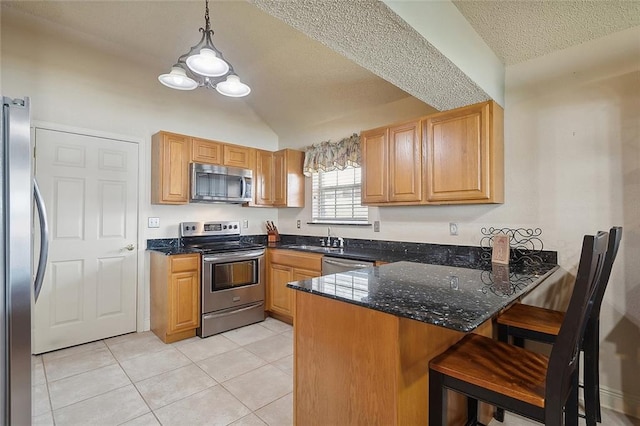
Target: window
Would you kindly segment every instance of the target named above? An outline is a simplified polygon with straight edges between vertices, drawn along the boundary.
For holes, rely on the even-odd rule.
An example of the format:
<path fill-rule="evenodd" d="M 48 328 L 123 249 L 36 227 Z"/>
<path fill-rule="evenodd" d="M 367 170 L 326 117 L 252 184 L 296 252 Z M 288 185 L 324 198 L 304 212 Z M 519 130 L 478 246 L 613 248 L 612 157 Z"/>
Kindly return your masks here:
<path fill-rule="evenodd" d="M 361 205 L 361 169 L 351 167 L 341 170 L 312 173 L 312 222 L 354 223 L 359 224 L 366 223 L 368 219 L 368 208 Z"/>

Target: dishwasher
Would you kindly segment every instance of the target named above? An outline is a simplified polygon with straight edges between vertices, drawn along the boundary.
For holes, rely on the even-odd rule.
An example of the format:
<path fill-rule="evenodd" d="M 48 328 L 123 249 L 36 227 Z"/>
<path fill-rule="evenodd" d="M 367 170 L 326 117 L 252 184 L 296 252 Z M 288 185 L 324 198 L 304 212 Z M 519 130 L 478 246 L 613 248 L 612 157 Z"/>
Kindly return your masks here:
<path fill-rule="evenodd" d="M 374 266 L 373 262 L 354 260 L 324 256 L 322 260 L 322 276 L 327 275 L 359 269 L 366 268 Z"/>

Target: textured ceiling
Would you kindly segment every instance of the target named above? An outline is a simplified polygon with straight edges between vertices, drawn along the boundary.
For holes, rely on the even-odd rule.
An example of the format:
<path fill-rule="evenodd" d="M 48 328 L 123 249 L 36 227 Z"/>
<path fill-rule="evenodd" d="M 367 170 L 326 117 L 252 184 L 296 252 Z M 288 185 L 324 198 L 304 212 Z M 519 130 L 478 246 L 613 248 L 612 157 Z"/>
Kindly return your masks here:
<path fill-rule="evenodd" d="M 632 27 L 640 25 L 640 1 L 634 0 L 594 0 L 541 1 L 537 0 L 517 1 L 493 0 L 453 0 L 455 5 L 489 46 L 506 65 L 518 63 Z"/>
<path fill-rule="evenodd" d="M 250 0 L 254 2 L 236 1 L 211 1 L 211 15 L 215 43 L 239 74 L 252 88 L 251 96 L 233 101 L 247 103 L 280 137 L 373 107 L 397 101 L 411 95 L 441 110 L 485 100 L 487 96 L 480 88 L 383 3 L 375 0 L 298 0 L 292 1 Z M 12 16 L 4 10 L 12 10 L 32 16 L 35 22 L 47 22 L 58 30 L 72 33 L 94 48 L 109 51 L 146 67 L 152 76 L 167 72 L 174 61 L 199 39 L 198 28 L 203 24 L 204 2 L 191 0 L 171 1 L 107 1 L 95 0 L 73 1 L 0 1 L 3 20 Z M 455 1 L 456 5 L 492 49 L 508 64 L 516 63 L 636 25 L 640 25 L 640 1 Z"/>
<path fill-rule="evenodd" d="M 489 96 L 446 57 L 382 2 L 375 0 L 300 0 L 283 2 L 278 0 L 251 0 L 257 7 L 282 20 L 314 39 L 319 41 L 435 108 L 439 110 L 446 110 L 487 100 Z"/>
<path fill-rule="evenodd" d="M 233 65 L 236 71 L 252 88 L 251 96 L 233 101 L 245 102 L 280 136 L 294 133 L 306 128 L 330 121 L 366 108 L 386 104 L 408 97 L 407 93 L 288 25 L 244 1 L 216 1 L 209 5 L 215 44 Z M 199 40 L 198 28 L 204 25 L 204 1 L 25 1 L 9 2 L 2 0 L 3 12 L 7 6 L 60 25 L 60 30 L 78 32 L 84 41 L 98 49 L 105 49 L 148 67 L 156 75 L 167 72 L 178 57 Z M 215 91 L 210 91 L 210 97 L 220 97 Z M 3 13 L 3 20 L 11 15 Z"/>

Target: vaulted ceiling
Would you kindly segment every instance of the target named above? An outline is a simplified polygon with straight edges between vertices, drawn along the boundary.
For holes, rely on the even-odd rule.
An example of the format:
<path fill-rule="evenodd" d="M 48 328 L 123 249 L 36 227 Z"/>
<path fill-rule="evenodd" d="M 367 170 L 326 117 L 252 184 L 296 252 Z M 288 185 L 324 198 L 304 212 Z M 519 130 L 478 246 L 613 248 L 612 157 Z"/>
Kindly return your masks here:
<path fill-rule="evenodd" d="M 482 89 L 382 3 L 372 0 L 299 0 L 287 2 L 268 0 L 252 0 L 252 3 L 241 1 L 211 1 L 211 15 L 215 43 L 239 74 L 252 88 L 251 96 L 243 99 L 278 134 L 294 128 L 302 129 L 323 123 L 371 106 L 382 105 L 412 96 L 439 109 L 445 109 L 488 98 Z M 89 45 L 117 53 L 125 60 L 136 61 L 153 70 L 155 75 L 167 72 L 175 60 L 199 39 L 198 28 L 204 24 L 204 1 L 8 1 L 2 0 L 2 20 L 10 19 L 18 14 L 31 16 L 34 22 L 57 26 L 63 31 L 76 32 Z M 633 26 L 640 26 L 640 1 L 581 1 L 454 1 L 455 5 L 494 52 L 506 65 L 519 62 Z"/>

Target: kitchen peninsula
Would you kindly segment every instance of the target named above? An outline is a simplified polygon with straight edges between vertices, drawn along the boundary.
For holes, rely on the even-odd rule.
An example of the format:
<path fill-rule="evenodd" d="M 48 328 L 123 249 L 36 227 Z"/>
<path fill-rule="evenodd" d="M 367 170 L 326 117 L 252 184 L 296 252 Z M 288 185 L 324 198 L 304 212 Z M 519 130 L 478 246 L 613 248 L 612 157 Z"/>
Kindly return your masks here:
<path fill-rule="evenodd" d="M 294 348 L 294 421 L 299 425 L 353 424 L 406 425 L 428 424 L 428 361 L 470 332 L 492 336 L 491 318 L 544 281 L 558 269 L 558 265 L 542 264 L 526 267 L 499 267 L 487 270 L 403 262 L 320 277 L 288 284 L 295 291 Z M 459 410 L 463 402 L 451 397 L 449 420 L 455 424 L 463 424 L 466 412 Z"/>

